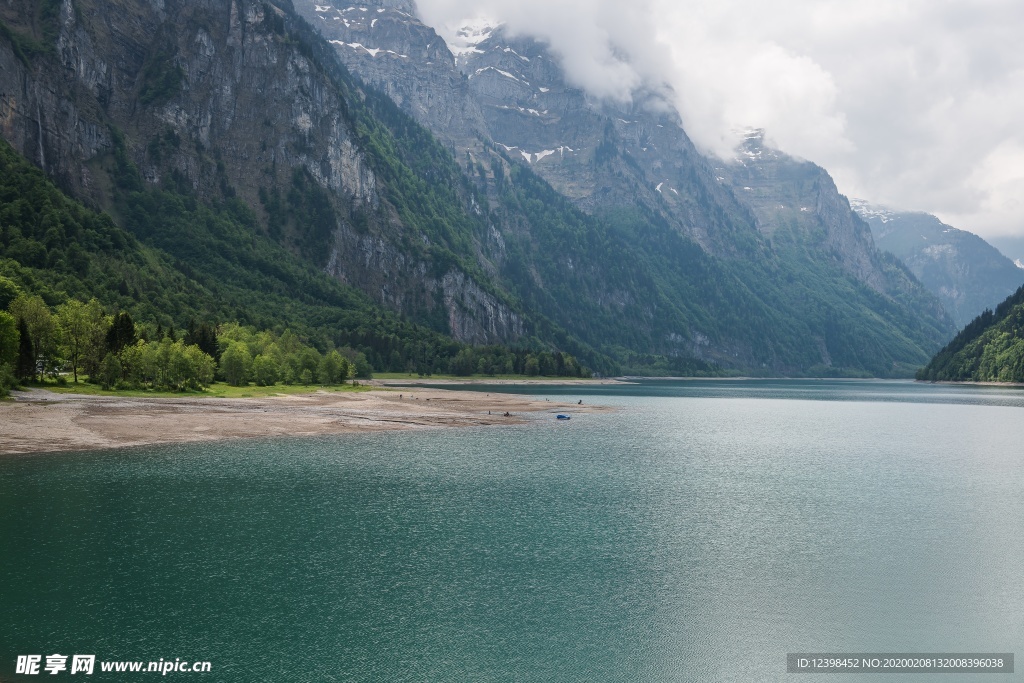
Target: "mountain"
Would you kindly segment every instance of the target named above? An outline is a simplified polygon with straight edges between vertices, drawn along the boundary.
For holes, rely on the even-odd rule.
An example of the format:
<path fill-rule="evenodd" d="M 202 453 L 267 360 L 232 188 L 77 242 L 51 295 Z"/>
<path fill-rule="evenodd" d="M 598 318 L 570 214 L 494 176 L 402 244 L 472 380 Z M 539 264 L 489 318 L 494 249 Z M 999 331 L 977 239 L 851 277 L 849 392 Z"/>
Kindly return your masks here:
<path fill-rule="evenodd" d="M 666 333 L 683 344 L 660 352 L 691 354 L 699 359 L 742 368 L 768 368 L 783 372 L 828 372 L 833 365 L 887 373 L 895 366 L 922 362 L 953 330 L 941 307 L 898 263 L 878 251 L 866 226 L 852 211 L 823 169 L 766 150 L 762 137 L 748 139 L 738 158 L 723 166 L 712 162 L 696 149 L 682 128 L 679 116 L 658 93 L 638 93 L 630 105 L 598 100 L 570 84 L 547 46 L 526 36 L 508 36 L 500 25 L 483 24 L 462 28 L 451 45 L 417 18 L 412 2 L 386 2 L 344 6 L 301 0 L 296 6 L 336 48 L 339 58 L 364 81 L 389 93 L 399 105 L 452 149 L 490 201 L 501 200 L 491 171 L 498 156 L 540 178 L 587 215 L 602 221 L 640 220 L 653 232 L 696 245 L 730 306 L 733 294 L 744 299 L 750 326 L 741 331 L 702 328 L 697 315 L 684 312 L 680 324 Z M 800 230 L 778 230 L 771 201 L 774 192 L 793 200 Z M 666 263 L 666 276 L 681 282 L 673 286 L 705 297 L 698 278 Z M 635 235 L 632 243 L 652 265 L 664 257 L 655 241 Z M 693 299 L 683 301 L 668 291 L 674 309 L 693 309 Z M 754 343 L 750 328 L 773 330 Z M 846 342 L 852 329 L 860 332 L 856 349 Z M 757 193 L 748 186 L 759 172 Z M 886 361 L 870 360 L 878 352 Z"/>
<path fill-rule="evenodd" d="M 869 225 L 879 248 L 892 253 L 905 263 L 926 288 L 940 299 L 959 327 L 963 327 L 983 311 L 1003 300 L 1024 283 L 1024 271 L 994 247 L 978 236 L 942 223 L 937 217 L 921 212 L 899 212 L 861 200 L 854 200 L 852 204 L 857 212 Z"/>
<path fill-rule="evenodd" d="M 351 346 L 365 353 L 378 368 L 387 368 L 392 354 L 398 352 L 397 361 L 424 372 L 445 368 L 462 347 L 444 336 L 375 307 L 366 296 L 309 267 L 267 241 L 255 239 L 234 215 L 199 205 L 162 221 L 181 233 L 189 221 L 208 225 L 216 235 L 198 235 L 211 259 L 185 261 L 144 243 L 114 223 L 108 214 L 99 213 L 64 195 L 40 170 L 19 156 L 4 140 L 0 145 L 0 311 L 22 292 L 39 295 L 51 306 L 73 298 L 81 301 L 96 298 L 109 310 L 130 310 L 134 319 L 182 331 L 193 322 L 237 320 L 264 329 L 289 329 L 323 348 Z M 397 338 L 404 342 L 396 349 Z"/>
<path fill-rule="evenodd" d="M 944 381 L 1024 382 L 1024 286 L 991 310 L 985 311 L 962 329 L 953 340 L 937 353 L 929 363 L 916 374 L 919 380 Z"/>
<path fill-rule="evenodd" d="M 416 17 L 413 2 L 397 0 L 342 6 L 299 0 L 295 7 L 335 46 L 339 57 L 354 74 L 385 93 L 450 147 L 465 164 L 488 166 L 487 146 L 499 149 L 512 160 L 525 165 L 583 210 L 592 214 L 628 205 L 659 214 L 680 232 L 715 254 L 734 253 L 750 225 L 750 214 L 715 178 L 711 163 L 693 147 L 673 110 L 656 111 L 640 103 L 620 104 L 596 100 L 565 82 L 562 70 L 546 46 L 528 37 L 508 37 L 501 26 L 480 25 L 462 29 L 463 45 L 453 47 Z"/>
<path fill-rule="evenodd" d="M 527 38 L 508 39 L 498 26 L 469 31 L 458 56 L 400 0 L 345 8 L 301 2 L 297 9 L 321 29 L 323 38 L 286 3 L 251 0 L 11 0 L 0 6 L 0 133 L 18 153 L 46 172 L 60 187 L 212 296 L 188 298 L 197 305 L 168 315 L 181 327 L 184 315 L 235 316 L 269 323 L 300 320 L 323 339 L 364 348 L 377 369 L 437 368 L 464 343 L 526 345 L 573 353 L 600 372 L 706 373 L 727 370 L 768 374 L 905 374 L 927 358 L 953 330 L 941 308 L 897 262 L 885 259 L 822 169 L 793 160 L 756 166 L 749 155 L 719 168 L 693 148 L 674 111 L 639 98 L 629 105 L 597 101 L 569 85 L 545 46 Z M 67 259 L 15 247 L 18 235 L 4 231 L 7 272 L 28 288 Z M 796 199 L 810 210 L 794 225 L 772 223 L 774 195 Z M 30 239 L 59 254 L 58 243 L 79 238 L 48 229 Z M 124 296 L 137 300 L 145 294 L 129 282 Z M 746 191 L 760 177 L 759 201 Z"/>
<path fill-rule="evenodd" d="M 450 160 L 421 130 L 392 132 L 381 120 L 394 113 L 399 128 L 408 122 L 385 97 L 361 91 L 319 38 L 286 7 L 228 0 L 162 3 L 50 0 L 5 3 L 0 9 L 0 133 L 15 150 L 47 173 L 64 192 L 113 217 L 113 221 L 214 295 L 192 299 L 196 306 L 162 312 L 181 328 L 188 321 L 180 316 L 237 317 L 269 327 L 297 321 L 320 338 L 364 346 L 378 369 L 405 369 L 456 351 L 448 335 L 469 343 L 532 343 L 536 338 L 523 310 L 478 269 L 471 249 L 472 197 Z M 4 243 L 5 271 L 29 290 L 39 288 L 24 268 L 34 267 L 47 277 L 57 264 L 44 255 L 32 261 L 10 245 L 16 235 Z M 77 238 L 65 230 L 45 236 L 51 247 Z M 138 306 L 147 293 L 129 282 L 127 288 Z M 421 168 L 428 168 L 437 181 L 427 186 Z M 51 304 L 72 292 L 53 290 Z M 411 331 L 431 327 L 434 336 Z M 431 349 L 418 347 L 427 338 Z"/>

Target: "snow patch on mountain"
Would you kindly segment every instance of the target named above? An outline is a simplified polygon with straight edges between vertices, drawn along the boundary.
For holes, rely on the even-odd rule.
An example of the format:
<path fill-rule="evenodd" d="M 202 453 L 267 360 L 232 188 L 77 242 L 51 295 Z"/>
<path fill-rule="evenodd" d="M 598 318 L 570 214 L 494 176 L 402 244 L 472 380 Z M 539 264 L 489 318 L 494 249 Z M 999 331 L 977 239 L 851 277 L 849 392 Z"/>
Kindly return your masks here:
<path fill-rule="evenodd" d="M 898 217 L 896 212 L 883 206 L 875 205 L 863 199 L 855 198 L 849 200 L 852 209 L 862 218 L 866 220 L 875 219 L 884 224 L 896 219 Z"/>
<path fill-rule="evenodd" d="M 488 66 L 483 68 L 478 69 L 472 74 L 469 77 L 477 76 L 488 71 L 493 71 L 505 77 L 525 84 L 529 86 L 531 84 L 523 79 L 522 79 L 507 71 L 502 70 L 492 66 Z"/>
<path fill-rule="evenodd" d="M 501 105 L 497 107 L 500 109 L 517 111 L 524 114 L 529 114 L 535 116 L 542 116 L 548 114 L 548 110 L 539 111 L 532 108 L 526 108 L 518 106 Z"/>
<path fill-rule="evenodd" d="M 510 53 L 514 55 L 523 61 L 530 62 L 530 59 L 520 54 L 510 47 L 505 47 L 497 46 L 493 49 L 499 49 L 506 53 Z"/>
<path fill-rule="evenodd" d="M 329 42 L 333 44 L 358 50 L 362 50 L 368 53 L 373 57 L 376 57 L 379 53 L 391 54 L 407 60 L 409 55 L 401 54 L 392 50 L 377 48 L 369 48 L 359 43 L 349 43 L 339 40 L 330 40 Z"/>
<path fill-rule="evenodd" d="M 558 153 L 560 157 L 564 157 L 565 153 L 573 153 L 577 150 L 565 145 L 561 145 L 553 149 L 547 149 L 532 153 L 522 149 L 517 146 L 509 146 L 502 143 L 495 143 L 510 153 L 514 151 L 518 152 L 529 165 L 538 162 L 546 157 L 551 156 Z"/>
<path fill-rule="evenodd" d="M 500 23 L 485 17 L 480 17 L 460 23 L 454 28 L 446 26 L 437 30 L 445 41 L 449 50 L 454 57 L 458 58 L 463 55 L 475 53 L 484 53 L 477 46 L 488 39 L 500 25 Z"/>

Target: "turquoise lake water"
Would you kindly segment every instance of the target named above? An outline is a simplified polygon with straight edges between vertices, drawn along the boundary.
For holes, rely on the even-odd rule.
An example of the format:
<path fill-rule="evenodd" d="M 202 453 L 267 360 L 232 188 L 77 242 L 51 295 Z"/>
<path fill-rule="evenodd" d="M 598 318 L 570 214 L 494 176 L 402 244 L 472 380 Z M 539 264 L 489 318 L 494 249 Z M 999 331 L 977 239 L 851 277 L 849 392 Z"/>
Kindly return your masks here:
<path fill-rule="evenodd" d="M 530 388 L 531 395 L 621 407 L 614 413 L 575 413 L 569 422 L 542 415 L 521 426 L 299 438 L 0 458 L 0 681 L 41 679 L 13 675 L 17 655 L 89 653 L 101 660 L 208 660 L 210 674 L 170 673 L 166 680 L 286 681 L 785 681 L 787 652 L 1024 652 L 1024 390 L 873 381 L 721 381 L 645 381 L 633 385 Z M 816 675 L 804 680 L 929 680 L 933 675 Z M 1020 675 L 943 676 L 939 680 L 1020 681 Z M 95 680 L 150 680 L 160 676 L 97 673 Z"/>

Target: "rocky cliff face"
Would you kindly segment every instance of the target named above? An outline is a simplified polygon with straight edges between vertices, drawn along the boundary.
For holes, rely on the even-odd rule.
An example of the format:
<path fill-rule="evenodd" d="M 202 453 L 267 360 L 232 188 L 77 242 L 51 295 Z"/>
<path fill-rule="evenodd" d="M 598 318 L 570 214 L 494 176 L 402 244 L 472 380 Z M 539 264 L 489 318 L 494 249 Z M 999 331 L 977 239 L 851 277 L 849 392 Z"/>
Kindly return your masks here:
<path fill-rule="evenodd" d="M 834 263 L 841 271 L 880 293 L 892 292 L 893 283 L 888 282 L 869 228 L 852 210 L 847 199 L 840 195 L 832 179 L 824 169 L 812 163 L 795 159 L 766 145 L 763 131 L 751 131 L 745 137 L 733 161 L 718 168 L 722 182 L 728 182 L 754 213 L 758 230 L 771 241 L 780 244 L 798 245 L 802 249 L 815 252 Z"/>
<path fill-rule="evenodd" d="M 109 129 L 102 123 L 103 105 L 111 99 L 114 76 L 112 66 L 97 54 L 90 37 L 82 30 L 70 3 L 60 3 L 58 15 L 47 18 L 59 30 L 55 46 L 45 45 L 33 38 L 22 42 L 49 54 L 51 69 L 42 70 L 29 60 L 27 45 L 0 39 L 0 132 L 15 148 L 66 186 L 80 190 L 91 188 L 91 175 L 84 162 L 111 148 Z M 0 18 L 11 27 L 30 36 L 41 31 L 33 30 L 40 19 L 40 10 L 34 3 L 6 3 L 0 7 Z"/>
<path fill-rule="evenodd" d="M 463 29 L 466 39 L 461 46 L 449 46 L 435 31 L 416 18 L 411 3 L 398 10 L 376 1 L 353 6 L 297 0 L 296 7 L 336 46 L 341 60 L 357 75 L 391 95 L 405 109 L 471 164 L 479 162 L 489 169 L 491 162 L 481 142 L 489 142 L 516 162 L 523 163 L 587 212 L 601 212 L 629 205 L 662 215 L 679 230 L 714 253 L 727 254 L 736 251 L 736 234 L 752 230 L 749 211 L 715 180 L 710 162 L 697 152 L 681 127 L 679 117 L 660 103 L 653 107 L 643 98 L 628 106 L 595 100 L 566 83 L 560 66 L 545 46 L 527 37 L 509 38 L 501 27 L 482 26 Z"/>
<path fill-rule="evenodd" d="M 248 0 L 162 0 L 155 2 L 108 0 L 10 1 L 0 5 L 0 16 L 15 40 L 0 39 L 0 133 L 18 150 L 78 196 L 109 207 L 113 158 L 123 153 L 148 183 L 182 186 L 208 202 L 238 197 L 261 214 L 267 190 L 289 186 L 298 172 L 322 190 L 334 215 L 328 252 L 308 255 L 340 278 L 410 316 L 446 321 L 456 338 L 479 343 L 516 340 L 523 332 L 522 316 L 457 268 L 435 275 L 431 264 L 414 259 L 400 245 L 406 230 L 380 191 L 380 182 L 354 136 L 344 94 L 320 62 L 290 38 L 292 18 L 275 4 Z M 281 237 L 287 243 L 301 242 L 303 225 Z"/>
<path fill-rule="evenodd" d="M 562 70 L 546 46 L 528 37 L 511 38 L 499 27 L 484 25 L 464 28 L 460 45 L 447 46 L 440 35 L 417 19 L 411 1 L 397 10 L 378 2 L 343 7 L 302 0 L 296 4 L 337 47 L 340 57 L 354 73 L 389 92 L 408 111 L 470 161 L 487 160 L 479 139 L 488 139 L 514 161 L 526 165 L 584 210 L 593 213 L 631 205 L 662 218 L 711 254 L 730 257 L 741 253 L 758 258 L 781 226 L 787 226 L 788 239 L 834 263 L 840 271 L 880 293 L 894 294 L 914 284 L 888 282 L 868 228 L 858 219 L 823 168 L 787 157 L 765 147 L 760 133 L 747 138 L 733 164 L 717 165 L 696 151 L 673 108 L 655 93 L 637 93 L 631 105 L 596 100 L 566 82 Z M 452 111 L 463 114 L 456 122 Z"/>
<path fill-rule="evenodd" d="M 734 162 L 719 165 L 702 156 L 689 140 L 674 109 L 655 93 L 636 93 L 632 105 L 596 100 L 565 82 L 564 73 L 546 46 L 528 37 L 510 38 L 500 26 L 481 25 L 462 29 L 459 45 L 446 46 L 440 35 L 417 19 L 411 1 L 397 10 L 378 2 L 343 7 L 300 0 L 296 4 L 337 47 L 339 56 L 353 72 L 393 94 L 404 108 L 466 158 L 468 167 L 487 158 L 478 141 L 485 137 L 514 162 L 525 164 L 585 211 L 598 213 L 625 206 L 639 207 L 645 214 L 659 216 L 713 255 L 761 257 L 783 226 L 788 240 L 834 264 L 840 271 L 879 293 L 893 295 L 916 286 L 889 272 L 881 263 L 869 229 L 852 211 L 824 169 L 767 149 L 760 133 L 747 137 Z M 465 114 L 454 128 L 452 110 Z"/>
<path fill-rule="evenodd" d="M 959 327 L 963 327 L 986 309 L 992 309 L 1024 284 L 1024 272 L 995 248 L 973 233 L 957 229 L 943 223 L 936 217 L 926 213 L 894 211 L 862 200 L 852 200 L 853 207 L 871 228 L 879 248 L 890 252 L 902 260 L 927 289 L 940 299 Z"/>
<path fill-rule="evenodd" d="M 271 32 L 262 30 L 273 8 L 234 2 L 113 6 L 109 3 L 61 2 L 56 56 L 21 64 L 13 50 L 6 50 L 2 101 L 5 137 L 20 151 L 78 193 L 89 185 L 90 164 L 114 149 L 112 128 L 122 134 L 128 153 L 146 178 L 156 183 L 164 172 L 178 171 L 197 192 L 208 193 L 217 187 L 218 175 L 225 175 L 254 198 L 253 176 L 238 169 L 280 162 L 282 176 L 293 166 L 304 166 L 327 187 L 345 193 L 345 199 L 374 202 L 374 180 L 353 147 L 338 106 L 324 106 L 329 98 L 337 99 L 302 56 L 281 49 Z M 253 126 L 272 128 L 277 145 L 269 150 L 262 144 L 266 136 L 252 135 Z M 21 7 L 3 18 L 16 29 L 31 29 L 17 24 L 32 3 L 19 3 Z M 145 144 L 162 136 L 171 141 L 162 152 Z M 309 139 L 322 143 L 322 152 L 309 149 Z M 278 111 L 276 122 L 256 113 Z"/>
<path fill-rule="evenodd" d="M 397 311 L 428 311 L 440 305 L 446 328 L 455 339 L 477 344 L 516 340 L 528 333 L 524 316 L 496 299 L 494 295 L 486 291 L 472 278 L 457 270 L 450 270 L 440 277 L 433 276 L 427 262 L 414 258 L 380 235 L 361 234 L 346 225 L 337 230 L 325 270 L 342 282 L 357 285 L 378 301 Z"/>
<path fill-rule="evenodd" d="M 752 233 L 750 213 L 729 190 L 716 181 L 713 167 L 689 140 L 675 111 L 656 93 L 635 93 L 632 103 L 618 103 L 594 99 L 565 81 L 564 73 L 546 46 L 526 37 L 510 38 L 498 27 L 457 60 L 480 104 L 495 142 L 589 212 L 604 212 L 624 206 L 636 206 L 646 213 L 658 215 L 710 253 L 726 256 L 735 254 L 740 243 L 748 240 Z"/>
<path fill-rule="evenodd" d="M 453 54 L 434 30 L 417 19 L 412 0 L 379 0 L 371 4 L 322 3 L 299 0 L 295 8 L 336 47 L 340 60 L 362 79 L 390 97 L 400 106 L 450 144 L 459 149 L 475 148 L 488 134 L 479 106 L 471 96 L 466 79 L 457 71 Z"/>

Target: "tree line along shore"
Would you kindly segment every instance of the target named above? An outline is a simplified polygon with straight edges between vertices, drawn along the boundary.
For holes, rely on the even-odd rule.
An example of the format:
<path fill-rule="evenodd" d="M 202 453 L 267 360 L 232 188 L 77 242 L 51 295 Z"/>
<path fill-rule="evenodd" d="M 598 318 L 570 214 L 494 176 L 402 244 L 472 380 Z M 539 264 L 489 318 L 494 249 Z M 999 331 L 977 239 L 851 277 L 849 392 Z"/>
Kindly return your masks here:
<path fill-rule="evenodd" d="M 0 395 L 5 395 L 14 387 L 49 381 L 62 385 L 84 381 L 109 389 L 150 389 L 168 391 L 200 391 L 219 380 L 233 386 L 309 385 L 336 386 L 352 380 L 372 378 L 373 369 L 364 353 L 350 347 L 318 349 L 287 327 L 280 330 L 260 330 L 234 322 L 217 324 L 190 322 L 185 330 L 166 329 L 159 323 L 137 322 L 127 310 L 108 313 L 95 297 L 86 302 L 71 298 L 51 309 L 41 296 L 19 293 L 12 297 L 6 311 L 0 310 Z M 446 368 L 451 375 L 503 375 L 588 377 L 592 374 L 572 356 L 561 352 L 514 350 L 499 346 L 464 347 L 449 360 Z"/>

